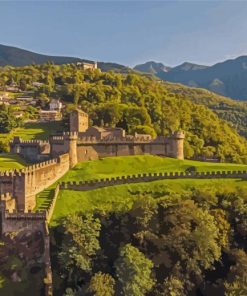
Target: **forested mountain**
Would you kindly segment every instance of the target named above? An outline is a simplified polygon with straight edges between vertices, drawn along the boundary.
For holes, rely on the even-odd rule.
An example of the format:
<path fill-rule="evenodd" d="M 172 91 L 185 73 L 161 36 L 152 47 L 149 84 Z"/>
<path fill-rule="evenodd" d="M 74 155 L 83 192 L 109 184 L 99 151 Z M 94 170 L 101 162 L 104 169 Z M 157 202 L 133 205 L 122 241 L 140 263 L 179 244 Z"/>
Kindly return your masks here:
<path fill-rule="evenodd" d="M 95 71 L 84 71 L 74 65 L 64 65 L 60 66 L 49 64 L 19 68 L 5 67 L 0 70 L 0 86 L 3 90 L 7 85 L 16 84 L 25 91 L 33 91 L 34 97 L 40 105 L 44 106 L 52 98 L 60 98 L 72 108 L 77 105 L 89 113 L 92 123 L 98 125 L 122 127 L 132 134 L 136 132 L 162 135 L 167 135 L 181 128 L 186 131 L 185 154 L 187 158 L 198 157 L 216 157 L 223 161 L 247 162 L 247 141 L 239 135 L 235 129 L 228 123 L 218 117 L 217 112 L 213 112 L 205 105 L 209 105 L 210 98 L 217 101 L 212 94 L 203 92 L 199 95 L 198 90 L 165 83 L 156 80 L 151 77 L 130 73 L 125 75 L 120 73 Z M 239 106 L 234 104 L 231 100 L 224 99 L 234 109 L 229 114 L 237 112 Z M 237 126 L 238 120 L 227 118 L 231 125 Z M 32 84 L 38 82 L 42 85 L 37 87 Z M 240 121 L 244 128 L 246 123 Z M 247 112 L 245 108 L 239 112 Z M 219 103 L 221 109 L 223 104 Z"/>
<path fill-rule="evenodd" d="M 7 66 L 5 65 L 14 66 L 24 66 L 34 64 L 43 64 L 49 62 L 51 62 L 58 65 L 65 64 L 81 62 L 85 61 L 88 62 L 88 60 L 83 59 L 75 57 L 53 56 L 39 54 L 29 51 L 14 47 L 2 45 L 0 43 L 0 66 Z M 126 71 L 130 70 L 126 67 L 115 63 L 109 63 L 99 62 L 98 65 L 99 68 L 104 71 L 112 70 L 121 71 Z"/>
<path fill-rule="evenodd" d="M 177 94 L 181 97 L 189 98 L 192 101 L 197 104 L 201 104 L 206 106 L 216 113 L 218 116 L 228 122 L 230 125 L 238 130 L 239 134 L 247 138 L 247 103 L 243 101 L 236 101 L 231 99 L 214 93 L 205 89 L 188 87 L 184 85 L 167 82 L 164 81 L 163 83 L 168 90 L 173 94 Z"/>
<path fill-rule="evenodd" d="M 205 88 L 212 91 L 225 96 L 228 96 L 234 99 L 247 100 L 247 56 L 242 56 L 235 59 L 225 61 L 221 63 L 218 63 L 210 67 L 188 63 L 183 63 L 183 64 L 173 68 L 168 68 L 164 71 L 160 66 L 158 71 L 154 73 L 146 68 L 148 67 L 143 68 L 147 63 L 137 66 L 133 69 L 140 71 L 147 72 L 157 75 L 161 79 L 172 82 L 177 82 L 182 83 L 189 86 Z M 160 65 L 160 63 L 156 63 L 152 62 L 154 67 Z"/>

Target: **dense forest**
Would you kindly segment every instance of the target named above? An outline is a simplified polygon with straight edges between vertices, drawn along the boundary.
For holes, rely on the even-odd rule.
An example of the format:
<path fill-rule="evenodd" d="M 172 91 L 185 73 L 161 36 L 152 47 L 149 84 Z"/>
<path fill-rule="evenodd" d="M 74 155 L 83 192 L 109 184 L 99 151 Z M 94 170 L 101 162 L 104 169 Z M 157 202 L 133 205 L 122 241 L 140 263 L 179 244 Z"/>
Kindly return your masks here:
<path fill-rule="evenodd" d="M 193 102 L 197 104 L 202 104 L 208 107 L 212 110 L 221 118 L 228 122 L 232 126 L 237 129 L 240 134 L 247 138 L 247 102 L 233 100 L 229 98 L 224 97 L 209 91 L 205 89 L 188 87 L 181 84 L 170 83 L 168 82 L 163 82 L 166 88 L 172 93 L 177 94 L 182 97 L 188 97 Z"/>
<path fill-rule="evenodd" d="M 125 74 L 111 72 L 101 72 L 100 70 L 88 71 L 82 71 L 78 65 L 65 65 L 59 66 L 51 64 L 46 64 L 39 66 L 29 66 L 20 68 L 6 67 L 0 69 L 0 86 L 3 91 L 9 85 L 16 85 L 24 92 L 32 92 L 40 107 L 45 108 L 51 98 L 60 98 L 67 103 L 67 112 L 76 106 L 80 106 L 84 110 L 89 113 L 92 124 L 103 126 L 115 126 L 125 128 L 129 134 L 134 132 L 147 133 L 153 135 L 167 135 L 179 129 L 186 130 L 185 157 L 190 158 L 217 158 L 222 161 L 247 162 L 247 141 L 239 135 L 235 129 L 237 126 L 236 119 L 223 118 L 232 122 L 233 127 L 224 120 L 219 118 L 220 112 L 213 112 L 206 105 L 205 100 L 201 102 L 196 102 L 194 89 L 187 88 L 185 92 L 178 91 L 178 86 L 164 83 L 151 77 L 133 73 Z M 28 110 L 31 116 L 36 112 Z M 34 86 L 39 82 L 39 86 Z"/>
<path fill-rule="evenodd" d="M 148 193 L 138 197 L 132 208 L 123 212 L 112 212 L 108 213 L 96 211 L 92 213 L 76 214 L 69 216 L 58 226 L 52 229 L 52 251 L 54 286 L 55 295 L 77 296 L 84 295 L 109 296 L 113 295 L 140 296 L 146 295 L 159 296 L 163 295 L 170 296 L 195 295 L 239 296 L 247 294 L 247 247 L 246 243 L 247 233 L 246 216 L 247 212 L 246 193 L 241 188 L 232 191 L 229 187 L 216 192 L 213 188 L 193 189 L 189 191 L 179 193 L 167 192 L 164 186 L 164 192 Z"/>

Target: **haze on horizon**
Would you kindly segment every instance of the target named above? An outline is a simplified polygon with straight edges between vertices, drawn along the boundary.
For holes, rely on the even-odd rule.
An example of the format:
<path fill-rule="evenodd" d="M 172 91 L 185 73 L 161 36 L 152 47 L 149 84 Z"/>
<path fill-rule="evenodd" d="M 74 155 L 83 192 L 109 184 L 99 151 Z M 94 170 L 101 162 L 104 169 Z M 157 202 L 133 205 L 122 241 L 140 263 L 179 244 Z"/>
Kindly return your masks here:
<path fill-rule="evenodd" d="M 0 1 L 1 16 L 0 21 L 0 44 L 10 45 L 45 54 L 72 56 L 101 61 L 115 62 L 131 66 L 151 60 L 164 63 L 169 66 L 174 66 L 186 61 L 206 65 L 211 65 L 223 60 L 247 54 L 247 40 L 246 36 L 247 26 L 247 2 L 201 1 L 175 1 L 171 2 L 163 1 L 152 2 L 148 1 L 95 1 L 91 2 L 79 1 L 75 2 L 45 1 Z"/>

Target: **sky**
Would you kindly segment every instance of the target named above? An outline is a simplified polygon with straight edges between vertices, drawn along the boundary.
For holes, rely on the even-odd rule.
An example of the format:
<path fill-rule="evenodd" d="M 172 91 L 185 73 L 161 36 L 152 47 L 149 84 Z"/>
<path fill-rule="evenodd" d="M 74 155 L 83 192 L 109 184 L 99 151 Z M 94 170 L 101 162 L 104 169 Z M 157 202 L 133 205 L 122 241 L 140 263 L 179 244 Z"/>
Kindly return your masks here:
<path fill-rule="evenodd" d="M 164 63 L 169 66 L 175 66 L 186 61 L 200 64 L 211 65 L 215 63 L 242 55 L 247 55 L 247 1 L 203 1 L 199 0 L 189 1 L 121 1 L 117 0 L 113 1 L 32 1 L 7 1 L 0 0 L 0 44 L 10 45 L 45 54 L 73 56 L 99 61 L 114 62 L 131 66 L 151 60 Z"/>

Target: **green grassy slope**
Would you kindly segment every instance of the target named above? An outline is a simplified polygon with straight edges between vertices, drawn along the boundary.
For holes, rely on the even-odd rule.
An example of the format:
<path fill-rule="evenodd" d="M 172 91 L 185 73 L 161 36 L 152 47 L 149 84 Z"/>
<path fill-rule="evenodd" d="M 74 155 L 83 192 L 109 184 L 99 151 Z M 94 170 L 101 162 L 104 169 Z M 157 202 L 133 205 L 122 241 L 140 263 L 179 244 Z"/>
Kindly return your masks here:
<path fill-rule="evenodd" d="M 53 217 L 52 224 L 56 223 L 60 218 L 77 211 L 90 211 L 96 208 L 103 211 L 110 211 L 108 210 L 121 211 L 132 206 L 133 201 L 138 198 L 139 194 L 144 194 L 150 192 L 155 196 L 159 196 L 169 190 L 176 191 L 187 190 L 194 187 L 210 187 L 221 188 L 226 185 L 231 187 L 244 186 L 247 188 L 247 181 L 233 180 L 231 179 L 211 180 L 182 179 L 184 180 L 166 180 L 144 183 L 120 185 L 83 192 L 68 190 L 61 191 L 57 201 Z M 126 175 L 151 172 L 160 172 L 183 171 L 193 166 L 199 171 L 243 170 L 247 169 L 247 165 L 242 165 L 223 163 L 213 163 L 183 160 L 185 161 L 168 158 L 163 158 L 156 156 L 145 155 L 143 156 L 134 156 L 106 158 L 101 160 L 85 162 L 80 163 L 66 174 L 60 181 L 77 181 Z M 40 193 L 37 198 L 37 209 L 45 209 L 52 197 L 52 192 L 55 186 L 55 183 L 51 188 Z"/>
<path fill-rule="evenodd" d="M 79 163 L 76 167 L 71 170 L 64 176 L 62 180 L 67 182 L 70 181 L 76 181 L 119 176 L 135 174 L 141 173 L 158 172 L 171 172 L 173 171 L 182 172 L 191 167 L 195 167 L 197 171 L 212 171 L 235 170 L 247 170 L 247 165 L 223 163 L 217 163 L 203 162 L 187 160 L 179 160 L 171 158 L 164 158 L 156 156 L 146 155 L 142 156 L 133 156 L 115 157 L 105 158 L 101 160 L 84 162 Z"/>
<path fill-rule="evenodd" d="M 88 191 L 61 190 L 59 197 L 57 201 L 51 222 L 51 225 L 55 225 L 67 215 L 77 212 L 90 212 L 96 210 L 105 212 L 112 211 L 125 211 L 132 207 L 134 201 L 140 196 L 148 194 L 156 197 L 163 196 L 169 192 L 182 192 L 186 193 L 196 187 L 198 189 L 211 190 L 212 188 L 217 191 L 226 188 L 226 190 L 234 190 L 237 188 L 247 189 L 247 181 L 243 181 L 239 179 L 222 179 L 208 180 L 210 179 L 202 180 L 200 179 L 196 180 L 184 179 L 180 180 L 165 180 L 143 183 L 114 186 Z"/>
<path fill-rule="evenodd" d="M 49 122 L 45 123 L 25 123 L 23 127 L 15 129 L 11 133 L 7 134 L 0 133 L 0 151 L 9 151 L 9 141 L 11 141 L 12 140 L 14 136 L 18 136 L 25 140 L 39 139 L 40 140 L 47 140 L 49 136 L 63 130 L 63 127 L 61 122 Z"/>
<path fill-rule="evenodd" d="M 25 161 L 18 156 L 17 155 L 9 154 L 0 154 L 0 171 L 10 170 L 15 169 L 20 169 L 25 167 L 26 165 Z"/>
<path fill-rule="evenodd" d="M 14 131 L 7 135 L 8 134 L 0 134 L 0 140 L 3 139 L 7 139 L 15 137 L 13 136 L 18 136 L 25 140 L 35 139 L 39 139 L 43 140 L 48 139 L 49 135 L 50 135 L 57 132 L 62 130 L 61 122 L 47 122 L 43 123 L 25 123 L 23 127 L 15 129 Z"/>

